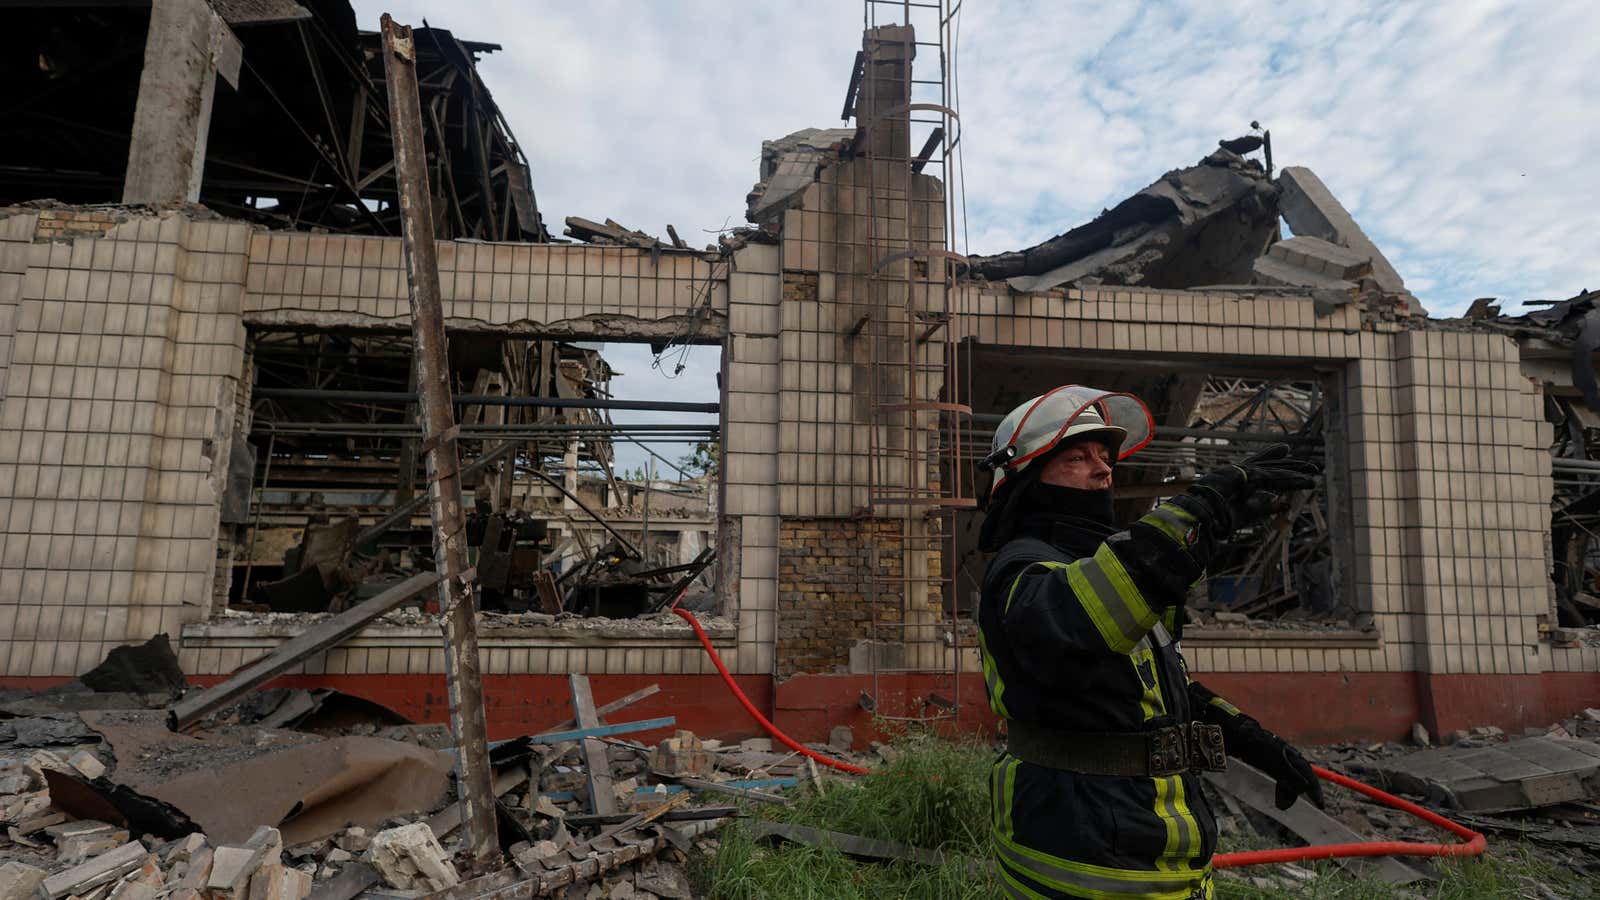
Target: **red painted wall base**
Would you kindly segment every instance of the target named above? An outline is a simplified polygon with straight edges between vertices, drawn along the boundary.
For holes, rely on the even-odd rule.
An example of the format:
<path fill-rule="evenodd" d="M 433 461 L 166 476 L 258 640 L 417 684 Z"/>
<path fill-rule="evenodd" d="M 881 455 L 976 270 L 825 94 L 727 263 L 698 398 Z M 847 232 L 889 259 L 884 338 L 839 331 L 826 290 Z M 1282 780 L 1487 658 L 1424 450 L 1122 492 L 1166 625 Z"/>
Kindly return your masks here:
<path fill-rule="evenodd" d="M 1547 725 L 1587 707 L 1600 707 L 1600 672 L 1529 675 L 1430 675 L 1415 673 L 1209 673 L 1200 677 L 1205 684 L 1288 739 L 1309 744 L 1354 740 L 1392 740 L 1406 737 L 1413 722 L 1422 722 L 1435 735 L 1478 725 L 1495 725 L 1514 735 L 1526 727 Z M 799 675 L 777 683 L 765 676 L 735 676 L 743 691 L 783 730 L 800 741 L 825 741 L 834 726 L 851 726 L 857 750 L 903 726 L 893 720 L 875 720 L 860 701 L 873 687 L 870 675 Z M 763 734 L 715 675 L 591 675 L 595 698 L 599 705 L 653 683 L 662 690 L 613 718 L 615 722 L 674 715 L 678 726 L 703 737 L 730 741 Z M 503 739 L 548 728 L 571 716 L 565 675 L 484 675 L 490 739 Z M 379 702 L 418 722 L 448 722 L 448 706 L 443 675 L 328 675 L 281 677 L 271 687 L 329 687 Z M 948 676 L 882 675 L 876 710 L 888 716 L 912 719 L 930 716 L 940 708 L 926 702 L 930 695 L 954 702 L 958 696 Z M 988 708 L 981 675 L 968 673 L 960 684 L 961 730 L 992 734 L 998 722 Z M 0 688 L 42 689 L 66 678 L 0 677 Z M 195 676 L 191 681 L 202 686 L 218 682 L 223 676 Z M 668 732 L 640 732 L 638 739 L 654 743 Z"/>

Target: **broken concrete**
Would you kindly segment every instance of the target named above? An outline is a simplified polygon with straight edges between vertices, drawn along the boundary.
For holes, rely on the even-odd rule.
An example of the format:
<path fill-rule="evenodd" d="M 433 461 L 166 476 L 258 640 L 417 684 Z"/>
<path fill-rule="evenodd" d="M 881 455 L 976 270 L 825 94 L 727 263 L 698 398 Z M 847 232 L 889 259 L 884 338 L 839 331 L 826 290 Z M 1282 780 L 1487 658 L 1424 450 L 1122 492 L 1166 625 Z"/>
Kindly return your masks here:
<path fill-rule="evenodd" d="M 378 870 L 390 886 L 402 890 L 422 889 L 436 891 L 451 887 L 460 882 L 460 876 L 427 824 L 419 822 L 386 830 L 374 836 L 366 857 Z"/>
<path fill-rule="evenodd" d="M 989 256 L 972 256 L 972 273 L 993 280 L 1005 279 L 1017 291 L 1034 292 L 1075 284 L 1137 285 L 1155 288 L 1182 288 L 1210 284 L 1245 284 L 1251 280 L 1251 266 L 1277 236 L 1276 190 L 1260 164 L 1227 150 L 1218 150 L 1192 167 L 1168 172 L 1158 181 L 1098 216 L 1091 222 L 1025 250 Z"/>
<path fill-rule="evenodd" d="M 1427 312 L 1406 288 L 1399 274 L 1344 207 L 1315 173 L 1304 167 L 1290 166 L 1281 170 L 1278 179 L 1280 189 L 1279 204 L 1284 220 L 1296 235 L 1317 238 L 1351 250 L 1357 258 L 1367 260 L 1372 268 L 1372 276 L 1381 290 L 1404 297 L 1407 313 L 1414 316 L 1426 316 Z"/>

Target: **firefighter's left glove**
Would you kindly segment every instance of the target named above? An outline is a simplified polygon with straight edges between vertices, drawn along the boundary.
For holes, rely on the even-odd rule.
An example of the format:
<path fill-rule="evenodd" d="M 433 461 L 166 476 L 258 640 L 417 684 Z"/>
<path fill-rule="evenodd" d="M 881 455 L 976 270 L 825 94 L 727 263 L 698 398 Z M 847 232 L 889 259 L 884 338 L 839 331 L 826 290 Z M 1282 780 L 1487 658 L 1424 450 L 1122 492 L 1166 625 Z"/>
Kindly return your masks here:
<path fill-rule="evenodd" d="M 1308 459 L 1290 457 L 1290 447 L 1277 443 L 1234 464 L 1230 464 L 1208 473 L 1175 500 L 1207 525 L 1207 536 L 1214 542 L 1222 542 L 1235 531 L 1263 517 L 1270 509 L 1272 500 L 1286 492 L 1314 487 L 1319 467 Z"/>
<path fill-rule="evenodd" d="M 1286 741 L 1252 722 L 1228 736 L 1228 753 L 1261 770 L 1275 780 L 1275 804 L 1279 810 L 1287 810 L 1302 795 L 1319 808 L 1324 808 L 1325 801 L 1320 781 L 1311 766 L 1301 753 Z"/>

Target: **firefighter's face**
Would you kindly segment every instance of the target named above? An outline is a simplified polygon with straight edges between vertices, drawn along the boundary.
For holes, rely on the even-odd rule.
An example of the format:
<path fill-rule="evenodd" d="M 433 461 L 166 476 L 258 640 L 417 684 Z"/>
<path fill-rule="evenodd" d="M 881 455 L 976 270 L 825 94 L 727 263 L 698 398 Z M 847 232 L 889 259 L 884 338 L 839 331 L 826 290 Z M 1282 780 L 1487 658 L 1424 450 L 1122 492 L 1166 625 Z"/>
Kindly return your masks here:
<path fill-rule="evenodd" d="M 1087 440 L 1068 447 L 1050 459 L 1041 473 L 1042 483 L 1086 490 L 1102 490 L 1112 487 L 1113 460 L 1109 448 L 1099 441 Z"/>

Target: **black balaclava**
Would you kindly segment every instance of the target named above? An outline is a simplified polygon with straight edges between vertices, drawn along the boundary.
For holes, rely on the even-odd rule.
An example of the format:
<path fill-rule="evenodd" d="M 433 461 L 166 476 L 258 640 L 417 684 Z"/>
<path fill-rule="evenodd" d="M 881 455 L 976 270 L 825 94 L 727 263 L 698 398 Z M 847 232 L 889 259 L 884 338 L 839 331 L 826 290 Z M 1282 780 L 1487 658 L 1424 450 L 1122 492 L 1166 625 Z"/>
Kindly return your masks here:
<path fill-rule="evenodd" d="M 1015 535 L 1024 521 L 1038 522 L 1042 520 L 1086 520 L 1090 531 L 1112 533 L 1115 529 L 1113 488 L 1090 490 L 1043 483 L 1039 478 L 1050 459 L 1077 441 L 1061 446 L 1035 462 L 1013 479 L 989 505 L 980 534 L 979 549 L 985 552 L 995 552 Z"/>

